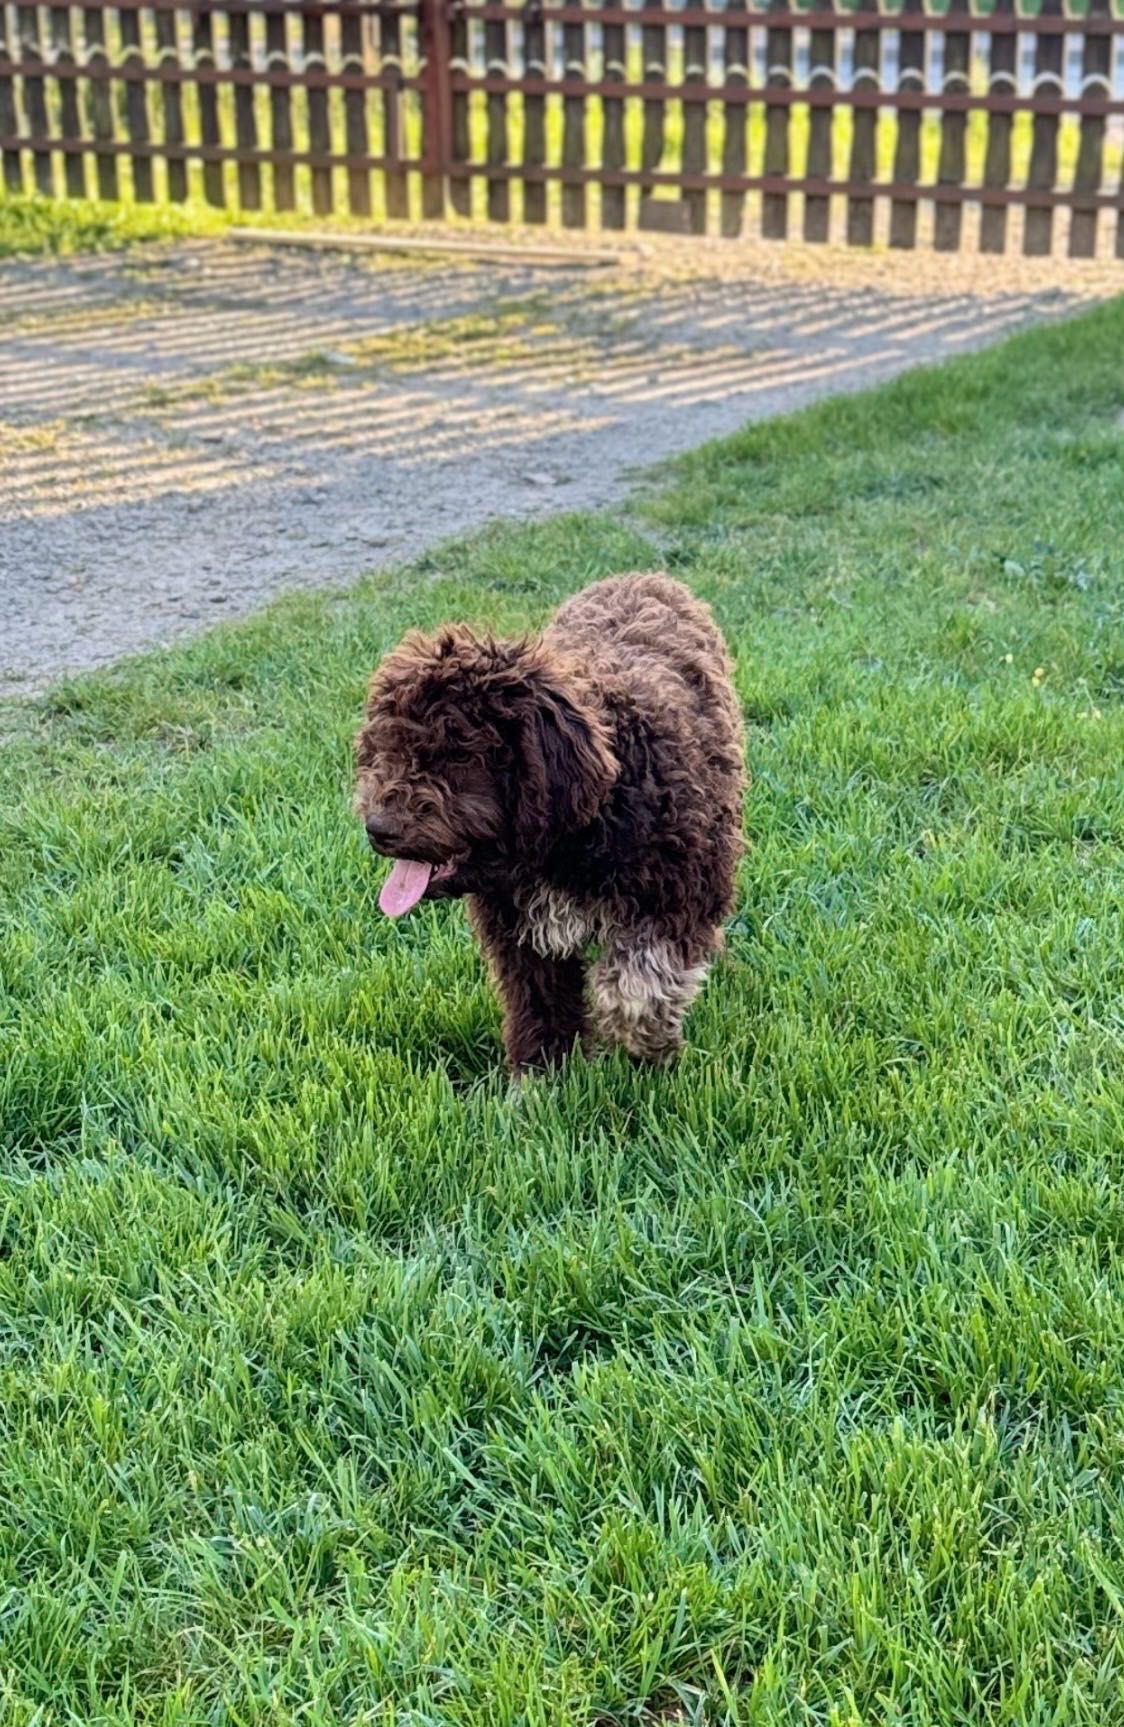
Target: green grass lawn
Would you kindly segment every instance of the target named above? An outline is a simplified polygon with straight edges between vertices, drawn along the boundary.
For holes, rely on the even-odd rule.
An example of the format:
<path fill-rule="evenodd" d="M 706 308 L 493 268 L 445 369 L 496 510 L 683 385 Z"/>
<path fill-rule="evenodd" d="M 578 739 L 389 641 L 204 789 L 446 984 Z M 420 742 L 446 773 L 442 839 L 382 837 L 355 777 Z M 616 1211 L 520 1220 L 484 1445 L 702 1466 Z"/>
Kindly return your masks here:
<path fill-rule="evenodd" d="M 1124 1717 L 1124 302 L 984 355 L 749 431 L 680 465 L 633 526 L 607 517 L 567 517 L 475 537 L 342 598 L 307 599 L 7 712 L 0 766 L 0 1434 L 0 1714 L 6 1723 L 555 1727 L 680 1719 L 771 1727 L 1115 1727 Z M 349 815 L 349 744 L 369 667 L 406 626 L 455 616 L 522 628 L 579 584 L 616 568 L 666 564 L 713 603 L 736 651 L 754 774 L 740 908 L 677 1072 L 641 1072 L 614 1057 L 510 1094 L 498 1063 L 498 1014 L 459 907 L 430 907 L 392 925 L 375 908 L 380 875 Z"/>

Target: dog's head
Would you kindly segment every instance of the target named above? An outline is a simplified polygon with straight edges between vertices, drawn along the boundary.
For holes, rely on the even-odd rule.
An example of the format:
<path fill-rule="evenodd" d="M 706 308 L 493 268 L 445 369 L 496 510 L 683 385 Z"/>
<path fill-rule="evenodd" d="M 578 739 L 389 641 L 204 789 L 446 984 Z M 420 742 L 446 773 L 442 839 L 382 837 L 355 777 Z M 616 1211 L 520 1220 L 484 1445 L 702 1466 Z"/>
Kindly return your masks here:
<path fill-rule="evenodd" d="M 375 851 L 395 861 L 379 901 L 384 911 L 396 917 L 422 899 L 502 887 L 518 865 L 536 865 L 564 834 L 577 832 L 592 821 L 618 773 L 604 724 L 578 673 L 540 642 L 482 639 L 455 625 L 430 638 L 412 632 L 381 664 L 371 682 L 365 719 L 356 739 L 356 809 Z"/>

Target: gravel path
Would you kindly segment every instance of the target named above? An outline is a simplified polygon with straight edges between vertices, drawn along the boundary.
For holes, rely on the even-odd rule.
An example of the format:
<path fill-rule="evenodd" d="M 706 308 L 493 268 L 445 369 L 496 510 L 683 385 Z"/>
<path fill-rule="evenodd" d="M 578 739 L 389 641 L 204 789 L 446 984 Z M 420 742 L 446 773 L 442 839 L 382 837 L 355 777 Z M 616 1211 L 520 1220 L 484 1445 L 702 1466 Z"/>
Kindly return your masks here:
<path fill-rule="evenodd" d="M 32 693 L 58 678 L 250 611 L 281 590 L 342 583 L 484 521 L 606 503 L 624 495 L 640 469 L 741 424 L 980 345 L 1037 320 L 1060 316 L 1119 288 L 1118 272 L 1109 267 L 881 257 L 682 243 L 632 250 L 611 270 L 546 270 L 529 262 L 481 265 L 268 249 L 215 240 L 104 257 L 0 267 L 0 694 Z"/>

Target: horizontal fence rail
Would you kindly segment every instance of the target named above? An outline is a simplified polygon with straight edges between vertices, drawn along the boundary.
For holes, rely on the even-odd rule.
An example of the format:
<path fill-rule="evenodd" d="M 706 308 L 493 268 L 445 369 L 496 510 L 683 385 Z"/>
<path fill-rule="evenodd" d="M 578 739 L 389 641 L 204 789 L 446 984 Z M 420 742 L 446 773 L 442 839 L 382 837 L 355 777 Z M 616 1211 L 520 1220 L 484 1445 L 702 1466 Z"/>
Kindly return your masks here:
<path fill-rule="evenodd" d="M 923 0 L 899 0 L 892 10 L 729 0 L 726 5 L 510 4 L 500 0 L 228 0 L 209 6 L 175 0 L 73 0 L 60 6 L 0 3 L 0 181 L 7 190 L 181 202 L 192 196 L 243 210 L 344 210 L 361 217 L 480 216 L 493 220 L 805 239 L 1006 251 L 1124 254 L 1124 0 L 993 0 L 976 10 L 926 8 Z"/>

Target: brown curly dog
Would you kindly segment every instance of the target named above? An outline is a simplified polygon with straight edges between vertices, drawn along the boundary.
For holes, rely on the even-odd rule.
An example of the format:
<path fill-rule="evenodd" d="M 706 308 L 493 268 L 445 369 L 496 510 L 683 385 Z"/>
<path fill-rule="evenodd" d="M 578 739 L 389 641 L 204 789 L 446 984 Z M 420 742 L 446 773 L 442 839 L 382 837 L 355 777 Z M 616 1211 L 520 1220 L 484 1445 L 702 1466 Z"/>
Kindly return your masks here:
<path fill-rule="evenodd" d="M 541 638 L 526 640 L 479 639 L 463 626 L 448 626 L 431 639 L 413 632 L 382 662 L 371 682 L 365 721 L 356 739 L 357 809 L 375 851 L 395 861 L 379 898 L 383 912 L 397 918 L 422 900 L 467 895 L 469 915 L 503 996 L 507 1056 L 514 1070 L 552 1063 L 593 1034 L 646 1060 L 668 1059 L 680 1048 L 683 1017 L 701 984 L 732 904 L 741 841 L 743 730 L 726 648 L 708 609 L 677 582 L 661 574 L 635 574 L 595 583 L 563 604 Z M 586 978 L 586 952 L 593 944 L 600 950 Z"/>

